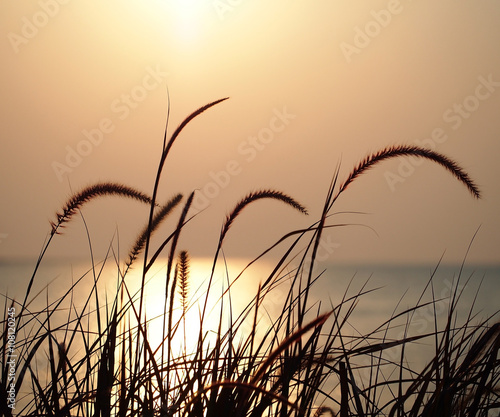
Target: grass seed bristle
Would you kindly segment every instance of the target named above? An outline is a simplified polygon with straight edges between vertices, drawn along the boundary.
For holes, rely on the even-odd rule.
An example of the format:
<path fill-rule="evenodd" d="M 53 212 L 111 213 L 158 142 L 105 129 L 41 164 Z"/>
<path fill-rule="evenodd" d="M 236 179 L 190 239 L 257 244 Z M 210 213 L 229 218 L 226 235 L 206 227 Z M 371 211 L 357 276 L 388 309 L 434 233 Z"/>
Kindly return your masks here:
<path fill-rule="evenodd" d="M 80 209 L 82 205 L 98 197 L 109 196 L 120 196 L 130 198 L 147 204 L 151 204 L 151 198 L 145 194 L 131 187 L 117 183 L 105 182 L 103 183 L 98 183 L 85 188 L 79 192 L 72 195 L 63 207 L 62 213 L 56 213 L 57 222 L 51 222 L 52 228 L 52 234 L 56 233 L 58 228 L 61 227 L 70 220 L 73 215 Z"/>
<path fill-rule="evenodd" d="M 262 199 L 273 199 L 281 201 L 306 215 L 308 214 L 307 209 L 291 197 L 279 191 L 273 190 L 262 190 L 260 191 L 250 193 L 239 202 L 227 217 L 223 226 L 220 240 L 222 241 L 234 221 L 244 208 L 255 201 Z"/>
<path fill-rule="evenodd" d="M 128 260 L 126 264 L 128 268 L 137 258 L 140 252 L 144 249 L 146 240 L 148 235 L 153 233 L 179 203 L 182 199 L 182 194 L 177 194 L 157 211 L 154 216 L 151 225 L 151 230 L 147 224 L 137 238 L 134 245 L 130 251 L 128 256 Z"/>
<path fill-rule="evenodd" d="M 480 198 L 480 192 L 477 186 L 471 179 L 467 173 L 455 162 L 449 158 L 439 153 L 417 146 L 400 145 L 385 148 L 368 156 L 357 165 L 351 172 L 346 180 L 340 187 L 339 193 L 343 192 L 357 177 L 381 161 L 392 158 L 403 156 L 412 156 L 421 157 L 435 162 L 442 166 L 452 173 L 456 178 L 466 186 L 475 198 Z"/>

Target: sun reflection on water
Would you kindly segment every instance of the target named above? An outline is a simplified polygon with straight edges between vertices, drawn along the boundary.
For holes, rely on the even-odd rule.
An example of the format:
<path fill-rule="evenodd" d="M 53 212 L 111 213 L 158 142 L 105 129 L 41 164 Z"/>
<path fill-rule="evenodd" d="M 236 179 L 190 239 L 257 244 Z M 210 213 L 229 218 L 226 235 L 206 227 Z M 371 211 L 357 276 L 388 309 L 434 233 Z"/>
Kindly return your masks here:
<path fill-rule="evenodd" d="M 248 262 L 236 259 L 226 262 L 219 262 L 216 267 L 207 298 L 207 293 L 213 262 L 210 258 L 196 258 L 189 261 L 189 285 L 186 311 L 183 311 L 178 282 L 173 294 L 173 308 L 170 312 L 170 298 L 172 290 L 173 268 L 170 281 L 166 290 L 166 280 L 167 260 L 159 261 L 152 272 L 148 273 L 144 290 L 144 313 L 147 320 L 147 336 L 149 344 L 155 349 L 161 346 L 165 336 L 165 346 L 168 341 L 168 323 L 171 318 L 173 332 L 170 342 L 172 355 L 192 354 L 197 350 L 200 331 L 200 326 L 205 305 L 206 312 L 203 321 L 202 333 L 207 343 L 214 343 L 220 325 L 223 332 L 236 322 L 241 312 L 251 303 L 257 292 L 259 284 L 265 280 L 269 268 L 265 265 L 253 266 L 242 273 Z M 132 271 L 127 278 L 128 285 L 138 291 L 142 280 L 141 269 Z M 264 302 L 267 312 L 279 307 L 277 293 Z M 248 320 L 239 328 L 238 337 L 246 337 L 251 330 L 251 324 Z"/>

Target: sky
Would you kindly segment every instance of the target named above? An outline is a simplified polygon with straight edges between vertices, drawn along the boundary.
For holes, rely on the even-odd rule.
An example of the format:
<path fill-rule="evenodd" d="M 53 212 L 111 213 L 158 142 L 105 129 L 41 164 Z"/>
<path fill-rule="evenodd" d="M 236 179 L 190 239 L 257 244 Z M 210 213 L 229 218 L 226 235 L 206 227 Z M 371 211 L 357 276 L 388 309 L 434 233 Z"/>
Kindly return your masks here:
<path fill-rule="evenodd" d="M 383 162 L 356 180 L 337 201 L 331 222 L 350 226 L 330 229 L 324 236 L 323 252 L 330 262 L 436 263 L 444 253 L 445 262 L 461 262 L 473 240 L 467 259 L 471 263 L 500 263 L 500 163 L 500 117 L 500 4 L 497 0 L 471 1 L 396 0 L 361 2 L 348 1 L 142 0 L 110 0 L 97 4 L 80 0 L 45 0 L 22 2 L 7 0 L 0 3 L 0 135 L 2 142 L 0 157 L 0 260 L 36 259 L 58 211 L 72 193 L 101 180 L 124 183 L 151 194 L 162 145 L 169 98 L 169 134 L 189 114 L 204 104 L 230 96 L 191 122 L 176 141 L 166 163 L 159 191 L 160 201 L 197 189 L 194 210 L 201 213 L 187 226 L 179 244 L 196 257 L 213 256 L 224 216 L 250 191 L 276 189 L 290 195 L 309 209 L 308 217 L 276 201 L 257 202 L 243 212 L 229 234 L 224 253 L 230 257 L 254 257 L 287 232 L 308 226 L 318 220 L 329 185 L 338 167 L 340 180 L 346 177 L 360 159 L 389 145 L 420 145 L 444 154 L 459 163 L 480 187 L 483 197 L 478 201 L 443 168 L 426 161 L 400 159 Z M 111 241 L 124 258 L 147 219 L 147 206 L 111 197 L 90 202 L 82 211 L 94 253 L 102 259 Z M 53 242 L 46 256 L 54 258 L 88 257 L 90 244 L 81 217 L 75 218 Z M 179 219 L 177 210 L 157 234 L 166 236 Z"/>

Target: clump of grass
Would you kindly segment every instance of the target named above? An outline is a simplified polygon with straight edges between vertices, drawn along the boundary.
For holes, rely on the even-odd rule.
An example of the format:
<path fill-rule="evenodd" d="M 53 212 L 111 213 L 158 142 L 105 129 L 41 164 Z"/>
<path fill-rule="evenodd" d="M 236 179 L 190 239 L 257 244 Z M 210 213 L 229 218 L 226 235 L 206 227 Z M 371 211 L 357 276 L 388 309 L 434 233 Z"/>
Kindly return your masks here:
<path fill-rule="evenodd" d="M 244 275 L 229 277 L 215 306 L 210 306 L 208 293 L 214 286 L 213 279 L 227 233 L 245 208 L 259 199 L 276 199 L 306 215 L 305 207 L 281 191 L 263 189 L 248 194 L 240 200 L 222 223 L 205 296 L 187 296 L 190 285 L 190 260 L 186 249 L 178 253 L 177 246 L 183 230 L 193 218 L 190 213 L 194 192 L 190 194 L 180 211 L 177 224 L 153 251 L 150 238 L 153 233 L 160 233 L 160 225 L 180 204 L 182 197 L 179 193 L 159 208 L 156 199 L 162 171 L 172 145 L 186 125 L 223 99 L 204 105 L 185 119 L 167 141 L 168 118 L 152 198 L 118 183 L 99 183 L 73 195 L 58 215 L 29 282 L 17 321 L 17 341 L 18 369 L 15 386 L 18 402 L 15 413 L 25 416 L 233 416 L 377 416 L 420 416 L 449 415 L 486 416 L 499 409 L 499 370 L 500 324 L 489 325 L 489 318 L 474 326 L 472 310 L 464 324 L 457 324 L 456 310 L 460 294 L 457 289 L 452 296 L 444 330 L 435 321 L 433 332 L 415 336 L 409 335 L 409 324 L 415 312 L 439 302 L 432 294 L 431 300 L 396 314 L 368 334 L 353 334 L 348 329 L 350 319 L 360 300 L 374 291 L 364 288 L 352 294 L 348 288 L 338 304 L 326 307 L 310 300 L 311 289 L 321 277 L 314 269 L 323 230 L 337 225 L 328 223 L 334 203 L 352 182 L 374 165 L 389 158 L 404 156 L 419 156 L 440 164 L 464 184 L 475 197 L 480 197 L 479 190 L 466 173 L 451 159 L 429 150 L 411 146 L 389 147 L 370 155 L 358 164 L 337 188 L 338 170 L 332 179 L 320 218 L 305 229 L 291 231 L 268 248 L 247 267 L 280 245 L 287 244 L 269 275 L 263 278 L 254 297 L 242 308 L 234 310 L 230 288 Z M 150 204 L 149 216 L 122 268 L 118 256 L 114 257 L 118 276 L 116 294 L 103 299 L 98 290 L 105 264 L 114 258 L 109 256 L 100 264 L 92 263 L 92 289 L 83 300 L 76 296 L 85 276 L 80 277 L 58 300 L 50 301 L 47 286 L 45 307 L 38 309 L 32 307 L 41 293 L 31 298 L 30 291 L 45 252 L 58 229 L 73 218 L 84 203 L 104 195 L 118 195 Z M 163 310 L 159 317 L 149 317 L 145 288 L 151 268 L 167 248 Z M 7 354 L 9 349 L 6 312 L 1 342 L 0 415 L 14 415 L 6 400 L 9 388 Z M 428 339 L 434 343 L 434 356 L 423 369 L 413 369 L 404 355 L 408 346 Z M 199 320 L 196 349 L 188 351 L 186 322 L 188 315 L 197 308 Z M 135 288 L 125 279 L 132 264 L 142 252 L 144 260 L 140 287 Z M 278 288 L 283 294 L 277 315 L 267 314 L 265 302 Z M 158 320 L 162 323 L 162 340 L 154 346 L 150 327 Z M 405 320 L 405 336 L 393 340 L 388 336 L 391 330 L 401 326 L 400 319 Z M 216 328 L 209 327 L 205 313 L 214 308 L 219 318 Z M 172 343 L 184 331 L 183 346 L 177 350 Z M 358 376 L 368 365 L 369 380 L 365 381 Z M 18 303 L 5 297 L 5 311 Z M 432 276 L 424 291 L 433 288 Z M 176 307 L 175 298 L 180 296 L 180 308 Z"/>

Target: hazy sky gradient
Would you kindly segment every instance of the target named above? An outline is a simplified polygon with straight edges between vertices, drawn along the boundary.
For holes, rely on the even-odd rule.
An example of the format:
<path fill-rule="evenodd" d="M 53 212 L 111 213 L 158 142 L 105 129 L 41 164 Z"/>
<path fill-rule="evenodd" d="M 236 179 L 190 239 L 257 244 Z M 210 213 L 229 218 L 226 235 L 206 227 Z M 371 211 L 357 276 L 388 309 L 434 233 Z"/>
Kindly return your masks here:
<path fill-rule="evenodd" d="M 180 244 L 194 255 L 213 255 L 223 217 L 247 191 L 273 187 L 293 196 L 310 209 L 307 218 L 276 202 L 257 202 L 240 217 L 228 237 L 226 256 L 254 256 L 288 231 L 309 225 L 318 218 L 331 178 L 341 160 L 341 179 L 368 153 L 392 144 L 427 144 L 461 164 L 482 189 L 484 199 L 477 201 L 446 171 L 427 162 L 415 167 L 404 159 L 384 162 L 356 181 L 340 199 L 336 210 L 368 213 L 337 215 L 332 222 L 358 224 L 348 228 L 332 229 L 325 237 L 334 249 L 330 261 L 387 262 L 436 262 L 444 251 L 446 262 L 461 261 L 476 229 L 480 229 L 470 253 L 470 262 L 500 262 L 499 178 L 500 132 L 500 4 L 497 0 L 473 1 L 277 1 L 110 1 L 97 5 L 93 2 L 44 0 L 29 2 L 2 2 L 0 13 L 1 34 L 0 98 L 1 176 L 0 258 L 36 258 L 50 227 L 49 223 L 71 192 L 97 181 L 120 181 L 151 193 L 161 146 L 167 107 L 166 90 L 168 84 L 171 99 L 170 132 L 195 108 L 222 97 L 232 97 L 191 122 L 174 146 L 161 183 L 161 200 L 199 188 L 198 203 L 209 202 L 208 208 L 188 226 Z M 135 202 L 111 198 L 90 203 L 83 211 L 97 256 L 101 257 L 118 229 L 121 256 L 125 256 L 146 219 L 148 209 Z M 82 221 L 77 218 L 54 242 L 47 256 L 88 256 L 88 245 Z M 166 233 L 178 219 L 178 212 L 162 230 Z M 95 128 L 105 131 L 99 140 Z"/>

